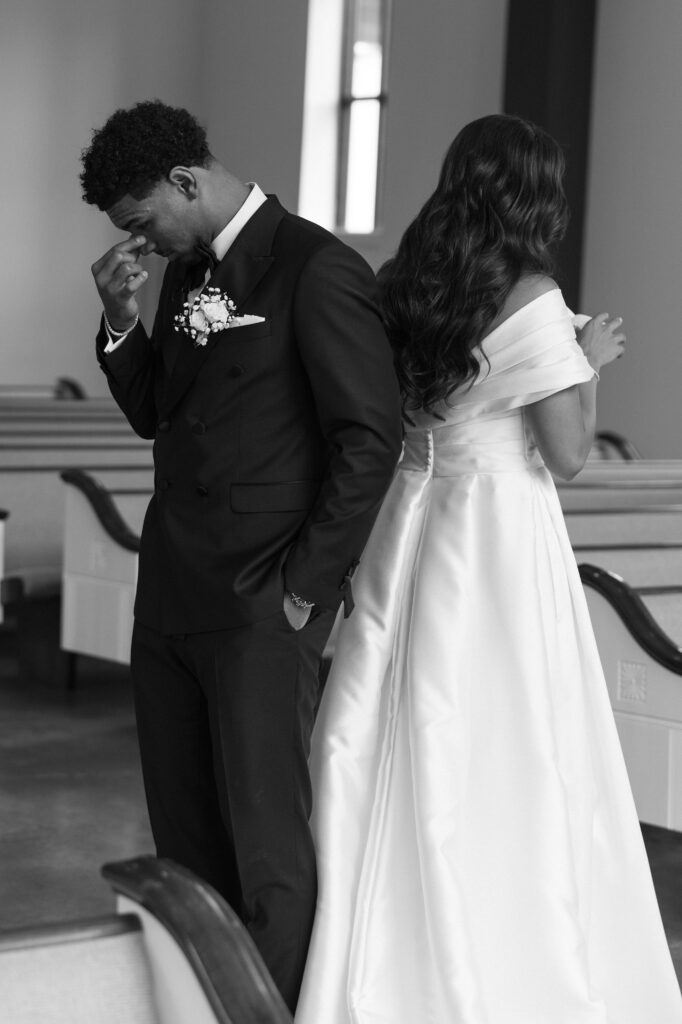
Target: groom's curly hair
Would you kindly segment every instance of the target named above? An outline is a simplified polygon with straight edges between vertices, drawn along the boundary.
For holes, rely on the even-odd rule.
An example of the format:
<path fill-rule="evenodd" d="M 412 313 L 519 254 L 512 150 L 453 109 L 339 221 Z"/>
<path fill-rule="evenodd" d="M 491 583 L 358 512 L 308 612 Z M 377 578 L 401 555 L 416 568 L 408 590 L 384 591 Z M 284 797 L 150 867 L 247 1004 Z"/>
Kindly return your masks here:
<path fill-rule="evenodd" d="M 138 199 L 145 198 L 159 182 L 165 179 L 175 165 L 206 167 L 211 158 L 205 131 L 187 110 L 169 106 L 158 100 L 140 102 L 128 109 L 117 109 L 101 128 L 93 132 L 91 144 L 81 154 L 83 170 L 80 176 L 84 201 L 106 211 L 123 196 L 129 194 Z"/>
<path fill-rule="evenodd" d="M 553 248 L 563 237 L 569 216 L 563 185 L 564 157 L 560 144 L 538 126 L 520 117 L 494 114 L 472 122 L 459 132 L 446 154 L 437 187 L 401 239 L 396 255 L 383 266 L 379 273 L 384 320 L 392 348 L 406 409 L 431 411 L 457 388 L 476 379 L 481 367 L 481 340 L 515 284 L 524 273 L 553 274 Z"/>

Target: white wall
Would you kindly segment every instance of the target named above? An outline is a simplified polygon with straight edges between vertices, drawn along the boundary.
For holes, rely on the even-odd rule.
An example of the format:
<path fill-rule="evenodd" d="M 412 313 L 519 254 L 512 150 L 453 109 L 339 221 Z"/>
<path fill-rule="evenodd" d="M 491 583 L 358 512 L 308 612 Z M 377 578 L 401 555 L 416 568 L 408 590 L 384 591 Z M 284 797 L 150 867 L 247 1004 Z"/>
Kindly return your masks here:
<path fill-rule="evenodd" d="M 626 356 L 603 374 L 599 389 L 599 425 L 624 432 L 646 457 L 682 457 L 682 159 L 682 64 L 679 53 L 682 36 L 682 4 L 676 0 L 600 0 L 595 65 L 594 97 L 582 305 L 585 312 L 603 310 L 625 316 L 629 341 Z"/>
<path fill-rule="evenodd" d="M 199 27 L 193 7 L 176 0 L 19 0 L 4 3 L 0 17 L 0 134 L 3 140 L 0 182 L 3 215 L 2 280 L 0 308 L 0 382 L 50 383 L 59 375 L 75 376 L 90 394 L 104 394 L 107 386 L 94 358 L 93 339 L 100 308 L 89 265 L 120 237 L 100 212 L 82 202 L 78 178 L 80 150 L 89 144 L 91 129 L 98 127 L 115 108 L 154 97 L 202 111 L 202 86 Z"/>
<path fill-rule="evenodd" d="M 113 109 L 154 97 L 189 108 L 206 124 L 214 154 L 239 177 L 256 179 L 292 210 L 297 207 L 305 62 L 307 0 L 192 0 L 20 0 L 5 0 L 0 15 L 0 131 L 4 142 L 0 173 L 3 201 L 2 300 L 0 304 L 0 382 L 50 382 L 58 375 L 74 375 L 92 395 L 106 393 L 106 384 L 93 355 L 93 333 L 99 317 L 99 305 L 89 265 L 120 237 L 103 214 L 81 202 L 79 153 Z M 393 251 L 404 228 L 435 185 L 442 157 L 453 135 L 471 118 L 500 109 L 506 0 L 395 0 L 391 42 L 391 93 L 388 124 L 386 184 L 382 231 L 375 237 L 351 239 L 376 268 Z M 147 287 L 147 322 L 162 263 L 152 258 L 155 279 Z"/>
<path fill-rule="evenodd" d="M 274 192 L 287 208 L 295 211 L 297 206 L 305 63 L 307 0 L 245 0 L 238 2 L 207 0 L 207 15 L 204 20 L 210 29 L 205 38 L 205 93 L 209 138 L 214 155 L 233 173 L 245 180 L 256 180 L 266 192 Z"/>

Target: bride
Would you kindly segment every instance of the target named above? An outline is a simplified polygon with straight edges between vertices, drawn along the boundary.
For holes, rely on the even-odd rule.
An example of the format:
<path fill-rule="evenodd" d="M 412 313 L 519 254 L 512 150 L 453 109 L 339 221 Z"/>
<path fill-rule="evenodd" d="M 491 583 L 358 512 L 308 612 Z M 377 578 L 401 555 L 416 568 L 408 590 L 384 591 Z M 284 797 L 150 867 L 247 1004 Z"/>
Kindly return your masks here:
<path fill-rule="evenodd" d="M 520 118 L 490 115 L 464 127 L 447 152 L 437 188 L 403 236 L 397 254 L 380 272 L 385 316 L 404 396 L 406 438 L 403 456 L 356 576 L 356 610 L 344 625 L 316 728 L 312 768 L 317 780 L 314 824 L 320 865 L 318 909 L 296 1024 L 682 1024 L 682 1001 L 670 958 L 580 581 L 550 472 L 568 479 L 580 471 L 593 439 L 598 372 L 624 351 L 620 320 L 598 315 L 576 338 L 570 313 L 551 275 L 550 248 L 562 237 L 567 217 L 560 146 L 543 131 Z"/>

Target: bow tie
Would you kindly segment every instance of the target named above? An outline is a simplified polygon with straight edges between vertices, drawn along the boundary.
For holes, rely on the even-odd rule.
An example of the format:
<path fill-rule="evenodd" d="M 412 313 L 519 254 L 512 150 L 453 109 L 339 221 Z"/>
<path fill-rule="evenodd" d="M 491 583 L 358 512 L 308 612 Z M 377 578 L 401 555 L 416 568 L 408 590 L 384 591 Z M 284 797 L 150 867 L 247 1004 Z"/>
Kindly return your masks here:
<path fill-rule="evenodd" d="M 182 288 L 185 295 L 194 290 L 203 286 L 207 270 L 211 275 L 218 264 L 218 260 L 212 248 L 200 242 L 195 247 L 196 260 L 187 265 L 183 281 Z"/>

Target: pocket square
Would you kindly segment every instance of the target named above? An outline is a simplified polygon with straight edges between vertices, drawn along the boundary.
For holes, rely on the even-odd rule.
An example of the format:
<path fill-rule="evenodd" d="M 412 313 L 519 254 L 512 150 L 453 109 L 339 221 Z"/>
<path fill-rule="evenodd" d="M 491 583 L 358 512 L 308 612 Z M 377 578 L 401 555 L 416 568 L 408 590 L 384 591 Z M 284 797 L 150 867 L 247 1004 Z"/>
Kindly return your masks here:
<path fill-rule="evenodd" d="M 265 318 L 261 316 L 253 314 L 244 314 L 246 315 L 236 316 L 227 324 L 227 328 L 230 329 L 254 324 L 264 322 Z"/>

